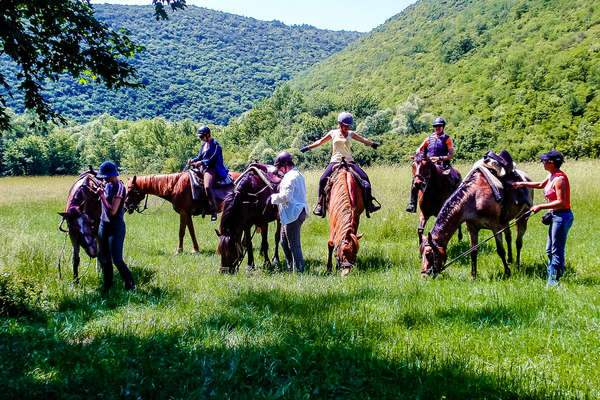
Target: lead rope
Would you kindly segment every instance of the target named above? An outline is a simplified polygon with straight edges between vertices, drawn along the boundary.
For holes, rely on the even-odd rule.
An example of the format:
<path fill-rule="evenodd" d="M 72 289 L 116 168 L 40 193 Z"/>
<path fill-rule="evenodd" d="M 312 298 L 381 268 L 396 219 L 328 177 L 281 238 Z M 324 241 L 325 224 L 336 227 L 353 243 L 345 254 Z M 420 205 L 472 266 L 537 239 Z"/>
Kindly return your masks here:
<path fill-rule="evenodd" d="M 441 272 L 458 260 L 468 254 L 478 249 L 482 245 L 493 238 L 494 238 L 506 230 L 515 225 L 518 220 L 531 213 L 531 210 L 528 210 L 516 218 L 504 228 L 500 230 L 490 237 L 481 242 L 462 253 L 443 266 L 440 271 Z"/>

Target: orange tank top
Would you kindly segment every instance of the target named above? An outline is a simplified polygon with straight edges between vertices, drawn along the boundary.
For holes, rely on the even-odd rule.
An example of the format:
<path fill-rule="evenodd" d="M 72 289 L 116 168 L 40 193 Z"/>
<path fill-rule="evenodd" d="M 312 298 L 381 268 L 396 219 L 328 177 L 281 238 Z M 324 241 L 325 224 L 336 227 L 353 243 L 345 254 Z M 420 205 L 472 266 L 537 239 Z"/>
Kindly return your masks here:
<path fill-rule="evenodd" d="M 554 188 L 554 182 L 556 178 L 560 177 L 564 177 L 566 184 L 566 193 L 565 195 L 566 199 L 563 209 L 570 209 L 570 186 L 569 181 L 565 173 L 561 171 L 557 171 L 557 172 L 551 175 L 549 181 L 544 189 L 544 194 L 549 202 L 557 200 L 557 196 L 556 191 Z"/>

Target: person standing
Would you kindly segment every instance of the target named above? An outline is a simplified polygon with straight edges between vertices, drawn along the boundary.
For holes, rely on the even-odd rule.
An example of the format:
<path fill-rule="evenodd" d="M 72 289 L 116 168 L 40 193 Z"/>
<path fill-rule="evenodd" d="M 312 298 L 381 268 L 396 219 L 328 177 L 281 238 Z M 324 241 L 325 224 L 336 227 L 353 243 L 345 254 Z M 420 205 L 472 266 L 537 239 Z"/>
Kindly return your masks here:
<path fill-rule="evenodd" d="M 454 156 L 454 149 L 453 140 L 445 132 L 446 121 L 442 118 L 438 117 L 431 123 L 435 131 L 427 137 L 416 150 L 416 153 L 425 152 L 428 158 L 444 170 L 450 170 L 449 173 L 454 173 L 450 165 L 450 161 Z M 411 194 L 410 201 L 406 208 L 406 212 L 415 213 L 417 209 L 417 201 L 419 189 L 411 184 Z"/>
<path fill-rule="evenodd" d="M 104 292 L 108 292 L 113 287 L 113 264 L 116 266 L 125 284 L 125 290 L 135 290 L 135 284 L 131 272 L 123 260 L 123 246 L 126 232 L 126 228 L 124 220 L 124 200 L 126 193 L 125 186 L 122 181 L 117 178 L 118 174 L 116 165 L 110 161 L 105 161 L 100 165 L 98 173 L 96 177 L 103 180 L 105 184 L 104 190 L 100 189 L 98 193 L 101 201 L 102 207 L 101 220 L 99 228 L 99 253 L 98 258 L 102 269 L 104 285 Z"/>
<path fill-rule="evenodd" d="M 306 198 L 306 189 L 305 180 L 303 176 L 295 166 L 291 155 L 287 152 L 282 152 L 275 158 L 274 165 L 284 175 L 279 185 L 279 192 L 271 195 L 270 199 L 271 203 L 278 206 L 281 223 L 282 227 L 281 232 L 281 243 L 285 255 L 288 272 L 295 271 L 303 274 L 305 266 L 301 246 L 301 239 L 300 232 L 302 224 L 308 216 L 309 208 Z"/>
<path fill-rule="evenodd" d="M 540 209 L 551 210 L 547 215 L 550 220 L 546 250 L 549 260 L 547 271 L 548 276 L 547 287 L 557 286 L 565 270 L 565 249 L 568 233 L 573 223 L 574 218 L 570 205 L 570 185 L 566 174 L 560 168 L 564 161 L 562 153 L 558 151 L 550 151 L 539 156 L 544 165 L 544 169 L 550 173 L 542 182 L 513 182 L 513 188 L 528 187 L 543 190 L 548 203 L 531 206 L 530 211 L 536 214 Z"/>
<path fill-rule="evenodd" d="M 201 126 L 197 131 L 197 135 L 203 142 L 202 148 L 197 157 L 188 160 L 188 164 L 200 167 L 203 174 L 203 182 L 206 193 L 208 199 L 211 217 L 211 221 L 216 221 L 217 217 L 218 207 L 213 187 L 216 181 L 224 179 L 228 176 L 229 171 L 225 165 L 223 159 L 222 148 L 216 139 L 212 138 L 210 129 L 206 126 Z"/>
<path fill-rule="evenodd" d="M 333 148 L 329 164 L 322 175 L 319 182 L 319 199 L 316 209 L 313 211 L 315 215 L 325 217 L 326 211 L 325 199 L 326 199 L 325 189 L 328 179 L 336 165 L 344 159 L 360 177 L 362 182 L 361 185 L 364 190 L 364 201 L 366 214 L 369 218 L 371 213 L 378 211 L 381 207 L 379 203 L 375 204 L 376 201 L 372 195 L 372 190 L 370 181 L 366 173 L 357 165 L 352 156 L 350 145 L 352 139 L 356 140 L 377 150 L 379 143 L 364 138 L 350 128 L 354 123 L 352 114 L 343 111 L 338 115 L 338 128 L 329 131 L 320 139 L 300 149 L 303 153 L 309 150 L 317 147 L 331 140 Z"/>

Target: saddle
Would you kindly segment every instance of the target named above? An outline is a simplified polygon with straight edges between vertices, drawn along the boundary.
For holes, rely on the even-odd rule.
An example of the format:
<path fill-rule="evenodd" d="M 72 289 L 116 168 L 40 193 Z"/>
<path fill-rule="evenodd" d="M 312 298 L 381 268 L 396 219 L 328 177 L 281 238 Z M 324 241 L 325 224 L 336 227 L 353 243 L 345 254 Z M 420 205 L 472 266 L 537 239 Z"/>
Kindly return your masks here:
<path fill-rule="evenodd" d="M 343 166 L 351 175 L 352 175 L 360 187 L 365 202 L 369 200 L 366 193 L 366 183 L 360 176 L 352 167 L 352 166 L 344 160 L 335 166 L 334 165 L 332 172 L 327 179 L 326 185 L 324 189 L 325 198 L 324 200 L 324 204 L 328 204 L 329 202 L 331 190 L 335 178 Z M 371 217 L 370 216 L 367 210 L 366 203 L 365 205 L 365 210 L 367 217 Z M 378 201 L 377 200 L 373 198 L 374 201 Z"/>
<path fill-rule="evenodd" d="M 203 177 L 203 172 L 199 169 L 194 167 L 189 169 L 188 172 L 190 179 L 190 183 L 192 192 L 192 196 L 195 201 L 200 198 L 198 190 L 204 190 Z M 213 183 L 213 188 L 215 191 L 215 197 L 222 200 L 225 195 L 221 193 L 225 190 L 225 193 L 230 189 L 234 182 L 234 180 L 229 173 L 225 178 L 221 178 L 217 180 Z"/>

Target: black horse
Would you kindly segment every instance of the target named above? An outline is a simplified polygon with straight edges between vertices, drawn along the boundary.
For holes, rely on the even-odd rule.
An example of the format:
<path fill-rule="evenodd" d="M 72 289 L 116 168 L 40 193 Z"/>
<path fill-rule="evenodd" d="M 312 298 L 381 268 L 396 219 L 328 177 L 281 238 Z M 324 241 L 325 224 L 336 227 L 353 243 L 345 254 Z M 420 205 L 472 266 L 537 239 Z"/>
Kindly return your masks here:
<path fill-rule="evenodd" d="M 448 198 L 458 187 L 462 180 L 460 173 L 449 166 L 445 168 L 441 165 L 432 161 L 425 152 L 420 152 L 411 157 L 413 161 L 412 165 L 413 173 L 412 190 L 417 192 L 410 195 L 416 195 L 420 194 L 419 205 L 419 222 L 418 231 L 419 244 L 423 243 L 423 234 L 426 223 L 431 216 L 437 216 L 444 203 Z M 459 226 L 458 239 L 462 241 L 462 232 Z"/>
<path fill-rule="evenodd" d="M 268 255 L 268 224 L 272 221 L 278 221 L 275 236 L 275 253 L 272 262 L 279 262 L 278 250 L 281 228 L 277 207 L 270 203 L 269 198 L 273 193 L 277 192 L 277 182 L 270 177 L 268 166 L 261 164 L 255 163 L 249 165 L 236 181 L 234 190 L 225 197 L 222 216 L 220 223 L 220 229 L 216 231 L 220 239 L 217 251 L 221 256 L 221 272 L 235 273 L 244 256 L 242 241 L 248 253 L 248 268 L 254 268 L 254 259 L 252 247 L 252 240 L 251 227 L 256 226 L 260 230 L 262 238 L 260 251 L 264 258 L 266 264 L 270 263 Z"/>

